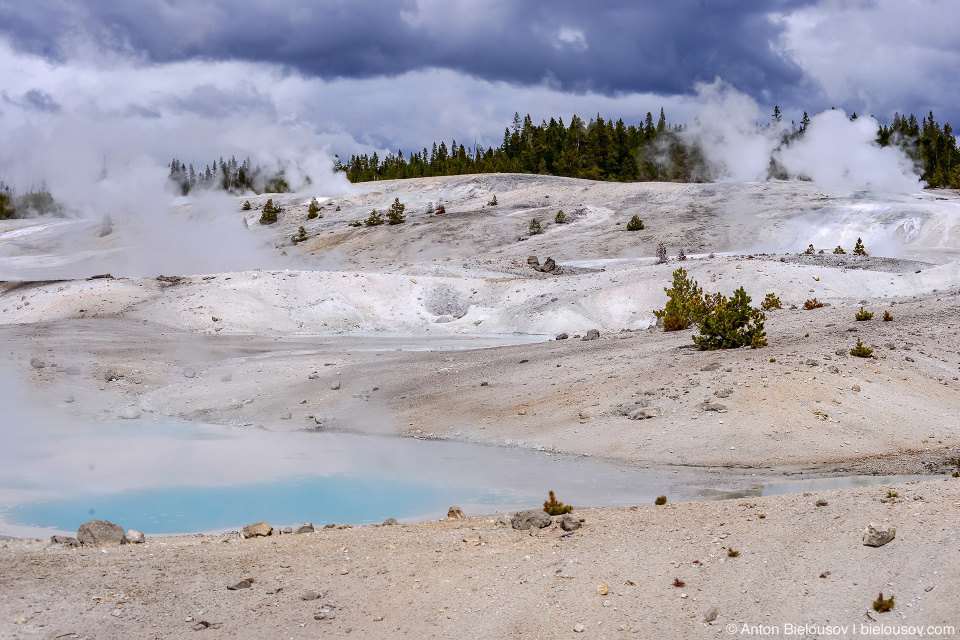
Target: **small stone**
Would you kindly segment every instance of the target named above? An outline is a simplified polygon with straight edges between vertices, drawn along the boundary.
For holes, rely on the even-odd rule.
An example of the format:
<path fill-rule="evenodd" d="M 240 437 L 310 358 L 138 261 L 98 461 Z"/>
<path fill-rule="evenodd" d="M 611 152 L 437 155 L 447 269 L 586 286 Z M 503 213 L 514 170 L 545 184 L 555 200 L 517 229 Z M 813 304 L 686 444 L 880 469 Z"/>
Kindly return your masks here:
<path fill-rule="evenodd" d="M 855 392 L 860 392 L 861 390 L 860 386 L 858 384 L 854 384 L 853 386 L 852 384 L 851 390 Z"/>
<path fill-rule="evenodd" d="M 489 382 L 487 381 L 482 381 L 480 384 L 481 387 L 485 387 L 489 386 Z"/>
<path fill-rule="evenodd" d="M 518 415 L 526 415 L 526 413 L 527 413 L 525 409 L 522 409 L 518 411 Z"/>
<path fill-rule="evenodd" d="M 38 358 L 34 357 L 35 358 L 31 358 L 30 363 L 31 367 L 35 369 L 43 369 L 47 365 L 43 361 Z"/>
<path fill-rule="evenodd" d="M 591 329 L 582 337 L 582 341 L 586 341 L 598 339 L 600 336 L 599 330 L 595 329 Z"/>
<path fill-rule="evenodd" d="M 579 529 L 582 525 L 580 521 L 569 514 L 564 514 L 560 517 L 559 522 L 560 528 L 564 531 L 573 531 Z"/>
<path fill-rule="evenodd" d="M 251 579 L 247 578 L 231 584 L 227 586 L 227 590 L 235 590 L 246 589 L 251 587 L 253 582 Z"/>
<path fill-rule="evenodd" d="M 612 601 L 608 600 L 604 600 L 602 607 L 608 607 L 612 606 Z"/>
<path fill-rule="evenodd" d="M 67 536 L 53 535 L 49 541 L 53 544 L 61 544 L 68 547 L 79 547 L 80 543 L 76 538 Z"/>
<path fill-rule="evenodd" d="M 75 402 L 75 399 L 73 395 L 68 395 L 64 400 L 64 402 L 69 404 Z"/>
<path fill-rule="evenodd" d="M 558 340 L 565 340 L 569 338 L 568 334 L 564 332 L 557 335 L 555 339 Z"/>
<path fill-rule="evenodd" d="M 221 377 L 221 382 L 228 382 L 232 381 L 232 374 L 228 374 Z"/>
<path fill-rule="evenodd" d="M 375 616 L 373 620 L 376 622 L 379 622 L 384 620 L 384 616 L 380 615 L 376 616 Z"/>
<path fill-rule="evenodd" d="M 133 529 L 129 529 L 125 535 L 128 544 L 141 544 L 145 542 L 145 535 L 141 531 Z"/>
<path fill-rule="evenodd" d="M 298 534 L 313 533 L 315 530 L 314 525 L 309 522 L 301 525 L 297 528 L 296 533 Z"/>
<path fill-rule="evenodd" d="M 387 518 L 382 524 L 382 526 L 392 526 L 397 525 L 399 524 L 397 520 L 391 517 L 392 518 Z"/>
<path fill-rule="evenodd" d="M 706 372 L 714 371 L 720 368 L 721 364 L 718 362 L 712 362 L 705 365 L 700 370 Z"/>
<path fill-rule="evenodd" d="M 311 590 L 306 590 L 301 593 L 300 598 L 301 601 L 312 601 L 318 599 L 323 596 L 319 593 Z"/>
<path fill-rule="evenodd" d="M 714 605 L 706 609 L 703 614 L 702 619 L 704 623 L 710 623 L 716 620 L 718 616 L 718 607 Z"/>
<path fill-rule="evenodd" d="M 196 370 L 190 367 L 186 367 L 188 368 L 184 368 L 183 373 L 184 377 L 193 379 L 196 375 Z"/>
<path fill-rule="evenodd" d="M 269 536 L 273 530 L 273 527 L 267 523 L 261 521 L 261 522 L 250 524 L 243 527 L 242 536 L 245 539 L 262 536 Z"/>
<path fill-rule="evenodd" d="M 864 531 L 863 536 L 863 544 L 866 546 L 879 547 L 888 543 L 894 539 L 896 535 L 896 527 L 892 525 L 886 528 L 878 528 L 871 522 Z"/>
<path fill-rule="evenodd" d="M 117 414 L 118 418 L 128 420 L 134 420 L 140 418 L 142 414 L 140 408 L 135 406 L 131 406 L 123 409 Z"/>
<path fill-rule="evenodd" d="M 308 375 L 308 379 L 313 380 L 317 379 L 319 378 L 319 374 L 317 372 L 313 372 Z"/>
<path fill-rule="evenodd" d="M 574 625 L 573 630 L 576 633 L 582 633 L 585 631 L 585 627 L 582 623 L 578 623 Z"/>
<path fill-rule="evenodd" d="M 288 535 L 293 533 L 293 528 L 289 526 L 282 528 L 282 533 Z"/>
<path fill-rule="evenodd" d="M 815 502 L 815 506 L 820 507 L 826 506 L 828 505 L 828 501 L 824 498 L 820 498 Z"/>
<path fill-rule="evenodd" d="M 461 508 L 457 506 L 452 506 L 448 509 L 448 513 L 447 515 L 448 519 L 464 519 L 465 516 Z"/>
<path fill-rule="evenodd" d="M 605 584 L 600 584 L 598 587 L 598 594 L 602 596 L 608 595 L 609 591 L 608 585 L 604 583 Z"/>
<path fill-rule="evenodd" d="M 725 388 L 717 391 L 713 394 L 719 398 L 728 398 L 733 392 L 733 388 Z"/>
<path fill-rule="evenodd" d="M 339 380 L 330 386 L 331 390 L 340 390 L 341 388 L 341 383 Z"/>
<path fill-rule="evenodd" d="M 19 616 L 15 618 L 14 619 L 14 624 L 18 625 L 22 625 L 26 624 L 27 620 L 25 617 Z"/>

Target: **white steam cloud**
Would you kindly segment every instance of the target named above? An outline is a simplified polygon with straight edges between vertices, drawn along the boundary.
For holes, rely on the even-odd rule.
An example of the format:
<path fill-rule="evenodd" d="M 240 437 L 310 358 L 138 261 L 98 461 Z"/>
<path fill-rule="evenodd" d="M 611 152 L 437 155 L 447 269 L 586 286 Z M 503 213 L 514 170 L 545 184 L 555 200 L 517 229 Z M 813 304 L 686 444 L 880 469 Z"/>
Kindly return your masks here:
<path fill-rule="evenodd" d="M 909 158 L 897 147 L 881 147 L 875 142 L 879 124 L 871 117 L 862 117 L 851 121 L 842 110 L 830 110 L 813 116 L 803 135 L 791 140 L 793 126 L 785 121 L 758 124 L 770 118 L 762 116 L 756 101 L 717 78 L 713 83 L 698 85 L 698 111 L 693 123 L 682 132 L 685 141 L 698 146 L 708 162 L 716 180 L 731 182 L 764 181 L 770 179 L 772 168 L 784 168 L 791 179 L 812 179 L 821 189 L 837 195 L 847 195 L 859 191 L 898 193 L 915 192 L 923 186 Z"/>

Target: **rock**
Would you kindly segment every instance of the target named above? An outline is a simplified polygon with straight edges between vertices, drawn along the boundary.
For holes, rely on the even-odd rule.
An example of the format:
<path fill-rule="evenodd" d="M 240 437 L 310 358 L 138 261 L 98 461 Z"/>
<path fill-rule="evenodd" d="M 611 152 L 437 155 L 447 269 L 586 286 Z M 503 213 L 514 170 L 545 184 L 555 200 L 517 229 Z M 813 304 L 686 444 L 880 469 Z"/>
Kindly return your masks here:
<path fill-rule="evenodd" d="M 558 340 L 565 340 L 569 338 L 568 334 L 564 332 L 557 335 L 555 339 Z"/>
<path fill-rule="evenodd" d="M 719 412 L 728 410 L 726 406 L 718 403 L 712 403 L 708 401 L 704 401 L 700 406 L 701 410 L 706 411 L 710 411 Z"/>
<path fill-rule="evenodd" d="M 527 258 L 527 264 L 536 270 L 540 272 L 540 265 L 537 256 L 532 255 Z"/>
<path fill-rule="evenodd" d="M 839 374 L 840 370 L 835 366 L 832 365 L 828 367 L 828 371 L 831 373 L 835 374 Z"/>
<path fill-rule="evenodd" d="M 892 525 L 886 528 L 878 528 L 871 522 L 864 531 L 863 536 L 863 544 L 866 546 L 879 547 L 888 543 L 894 539 L 896 534 L 896 527 Z"/>
<path fill-rule="evenodd" d="M 718 607 L 714 605 L 706 609 L 703 614 L 702 619 L 704 623 L 708 623 L 712 622 L 716 620 L 718 616 Z"/>
<path fill-rule="evenodd" d="M 391 517 L 392 518 L 387 518 L 382 524 L 382 526 L 392 526 L 397 525 L 399 524 L 397 520 Z"/>
<path fill-rule="evenodd" d="M 227 586 L 227 590 L 233 590 L 246 589 L 251 587 L 253 582 L 252 578 L 247 578 L 234 583 Z"/>
<path fill-rule="evenodd" d="M 123 528 L 118 525 L 106 521 L 98 520 L 92 520 L 79 526 L 77 537 L 78 541 L 85 546 L 123 545 L 126 541 Z"/>
<path fill-rule="evenodd" d="M 582 340 L 585 341 L 598 339 L 600 336 L 600 332 L 596 329 L 591 329 L 583 336 Z"/>
<path fill-rule="evenodd" d="M 50 537 L 50 542 L 54 544 L 60 544 L 64 545 L 68 547 L 79 547 L 80 543 L 77 538 L 66 536 L 54 535 Z"/>
<path fill-rule="evenodd" d="M 835 355 L 840 356 L 842 357 L 847 355 L 847 351 L 843 349 L 836 349 L 835 351 Z"/>
<path fill-rule="evenodd" d="M 643 420 L 658 417 L 662 414 L 659 409 L 655 407 L 647 409 L 635 409 L 625 414 L 628 419 L 635 420 Z"/>
<path fill-rule="evenodd" d="M 104 374 L 104 377 L 107 382 L 110 382 L 121 379 L 124 377 L 122 373 L 112 369 L 108 369 Z"/>
<path fill-rule="evenodd" d="M 554 260 L 549 256 L 540 268 L 540 272 L 549 273 L 559 270 Z"/>
<path fill-rule="evenodd" d="M 573 630 L 576 633 L 582 633 L 585 631 L 585 627 L 582 623 L 578 623 L 574 625 Z"/>
<path fill-rule="evenodd" d="M 582 525 L 580 521 L 569 514 L 563 514 L 559 520 L 559 525 L 563 531 L 574 531 L 580 528 Z"/>
<path fill-rule="evenodd" d="M 308 522 L 301 525 L 296 529 L 296 533 L 298 534 L 313 533 L 315 530 L 313 523 Z"/>
<path fill-rule="evenodd" d="M 314 615 L 314 620 L 323 620 L 332 619 L 335 617 L 331 611 L 336 607 L 331 603 L 324 603 L 320 610 Z"/>
<path fill-rule="evenodd" d="M 452 506 L 448 509 L 448 513 L 447 515 L 448 519 L 464 519 L 465 516 L 461 508 L 457 506 Z"/>
<path fill-rule="evenodd" d="M 323 529 L 336 529 L 337 527 L 337 525 L 333 523 L 331 523 L 324 525 Z"/>
<path fill-rule="evenodd" d="M 270 535 L 273 529 L 273 527 L 267 523 L 261 521 L 261 522 L 250 524 L 243 527 L 242 536 L 245 539 L 261 536 L 265 537 Z"/>
<path fill-rule="evenodd" d="M 815 502 L 815 506 L 820 507 L 826 506 L 828 505 L 828 501 L 826 499 L 820 498 Z"/>
<path fill-rule="evenodd" d="M 331 385 L 330 389 L 333 390 L 340 390 L 341 388 L 341 383 L 340 381 L 336 381 L 335 383 Z"/>
<path fill-rule="evenodd" d="M 73 395 L 68 395 L 64 400 L 64 402 L 68 404 L 76 402 L 75 401 L 75 399 Z"/>
<path fill-rule="evenodd" d="M 858 384 L 854 384 L 853 386 L 852 384 L 851 390 L 855 392 L 860 392 L 861 390 L 860 386 Z"/>
<path fill-rule="evenodd" d="M 232 374 L 228 374 L 221 377 L 221 382 L 228 382 L 232 381 Z"/>
<path fill-rule="evenodd" d="M 117 414 L 118 418 L 123 419 L 136 419 L 140 418 L 142 414 L 140 409 L 137 407 L 126 407 Z"/>
<path fill-rule="evenodd" d="M 292 413 L 289 411 L 285 411 L 281 413 L 280 418 L 282 420 L 290 420 L 292 417 Z"/>
<path fill-rule="evenodd" d="M 35 369 L 43 369 L 46 365 L 43 361 L 38 358 L 34 357 L 35 358 L 31 358 L 30 363 L 31 367 Z"/>
<path fill-rule="evenodd" d="M 145 535 L 140 531 L 133 529 L 129 529 L 125 535 L 127 543 L 132 544 L 141 544 L 145 542 Z"/>
<path fill-rule="evenodd" d="M 313 372 L 307 375 L 309 380 L 314 380 L 319 378 L 319 374 L 317 372 Z"/>
<path fill-rule="evenodd" d="M 196 370 L 190 367 L 187 367 L 183 369 L 183 373 L 184 377 L 193 379 L 196 375 Z"/>
<path fill-rule="evenodd" d="M 498 517 L 495 523 L 496 527 L 507 527 L 511 526 L 511 519 L 508 513 L 507 515 L 502 515 Z"/>
<path fill-rule="evenodd" d="M 454 321 L 456 319 L 452 316 L 448 315 L 441 315 L 433 321 L 436 323 L 449 323 Z"/>
<path fill-rule="evenodd" d="M 485 387 L 489 386 L 489 382 L 487 381 L 482 381 L 480 384 L 481 387 Z"/>
<path fill-rule="evenodd" d="M 804 363 L 808 366 L 819 366 L 819 362 L 817 360 L 811 359 L 807 359 Z"/>
<path fill-rule="evenodd" d="M 544 528 L 550 526 L 552 522 L 551 517 L 541 509 L 533 509 L 519 512 L 513 516 L 511 523 L 513 529 L 522 530 L 528 530 L 534 528 Z"/>
<path fill-rule="evenodd" d="M 282 528 L 282 533 L 286 535 L 293 534 L 293 528 L 289 526 Z"/>
<path fill-rule="evenodd" d="M 705 365 L 700 370 L 706 372 L 714 371 L 720 368 L 721 364 L 718 362 L 712 362 Z"/>
<path fill-rule="evenodd" d="M 717 391 L 713 394 L 719 398 L 728 398 L 733 392 L 733 388 L 725 388 Z"/>
<path fill-rule="evenodd" d="M 310 590 L 306 590 L 301 593 L 300 598 L 301 601 L 311 601 L 316 600 L 322 597 L 320 593 Z"/>

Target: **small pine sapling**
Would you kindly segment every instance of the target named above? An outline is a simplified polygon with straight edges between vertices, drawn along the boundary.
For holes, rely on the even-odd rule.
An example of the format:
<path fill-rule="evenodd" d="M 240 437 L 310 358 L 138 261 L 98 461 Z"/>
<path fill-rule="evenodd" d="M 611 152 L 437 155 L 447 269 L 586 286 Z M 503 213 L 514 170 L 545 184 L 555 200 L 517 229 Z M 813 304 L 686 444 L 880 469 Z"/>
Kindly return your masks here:
<path fill-rule="evenodd" d="M 861 238 L 858 237 L 856 244 L 853 251 L 855 255 L 868 256 L 868 253 L 866 252 Z"/>
<path fill-rule="evenodd" d="M 678 256 L 678 260 L 681 261 L 686 261 L 687 259 L 687 255 L 686 257 L 685 253 L 681 247 L 679 250 Z"/>
<path fill-rule="evenodd" d="M 885 310 L 883 316 L 882 315 L 882 320 L 888 322 L 893 320 L 893 317 L 888 310 Z"/>
<path fill-rule="evenodd" d="M 554 223 L 561 224 L 565 223 L 566 217 L 565 212 L 564 214 L 563 210 L 559 210 L 554 219 Z"/>
<path fill-rule="evenodd" d="M 873 352 L 871 348 L 868 347 L 863 344 L 861 339 L 858 338 L 856 346 L 850 350 L 850 355 L 857 357 L 866 358 L 872 357 Z"/>
<path fill-rule="evenodd" d="M 816 298 L 805 300 L 804 307 L 805 310 L 810 310 L 823 307 L 825 305 L 820 302 Z"/>
<path fill-rule="evenodd" d="M 633 231 L 642 230 L 645 228 L 642 220 L 635 214 L 630 220 L 627 225 L 626 229 L 629 231 Z"/>
<path fill-rule="evenodd" d="M 882 592 L 880 592 L 877 599 L 873 603 L 873 608 L 876 612 L 881 613 L 888 612 L 892 610 L 895 604 L 894 601 L 894 595 L 887 599 L 884 599 Z"/>
<path fill-rule="evenodd" d="M 815 253 L 815 249 L 813 244 L 809 244 L 808 248 L 803 252 L 807 255 L 814 255 Z"/>
<path fill-rule="evenodd" d="M 705 300 L 702 291 L 697 282 L 688 278 L 687 273 L 682 267 L 673 272 L 673 282 L 671 288 L 663 288 L 669 297 L 664 309 L 654 311 L 654 316 L 663 321 L 663 327 L 665 332 L 682 330 L 700 322 L 706 310 Z"/>
<path fill-rule="evenodd" d="M 741 287 L 735 290 L 731 299 L 719 293 L 708 297 L 706 306 L 708 310 L 702 317 L 699 336 L 693 336 L 693 341 L 703 350 L 731 349 L 746 346 L 757 348 L 767 345 L 764 327 L 765 315 L 761 310 L 750 307 L 751 299 Z"/>
<path fill-rule="evenodd" d="M 867 312 L 862 306 L 860 310 L 855 315 L 855 319 L 858 321 L 866 321 L 872 319 L 874 314 L 871 312 Z"/>
<path fill-rule="evenodd" d="M 497 198 L 495 194 L 487 204 L 488 204 L 488 206 L 497 206 L 498 204 Z"/>
<path fill-rule="evenodd" d="M 304 226 L 299 226 L 298 234 L 292 237 L 292 242 L 295 244 L 305 241 L 307 238 L 306 231 Z"/>
<path fill-rule="evenodd" d="M 278 208 L 273 203 L 273 199 L 268 199 L 262 210 L 262 214 L 260 220 L 259 220 L 261 224 L 271 224 L 277 222 Z"/>
<path fill-rule="evenodd" d="M 768 293 L 765 297 L 761 304 L 761 308 L 765 311 L 769 311 L 775 309 L 782 309 L 782 304 L 779 298 L 773 293 Z"/>
<path fill-rule="evenodd" d="M 340 205 L 337 205 L 335 209 L 335 211 L 341 211 L 341 209 Z"/>
<path fill-rule="evenodd" d="M 316 198 L 312 198 L 309 205 L 307 219 L 314 219 L 323 216 L 319 214 L 320 208 L 319 204 Z"/>
<path fill-rule="evenodd" d="M 348 223 L 348 226 L 355 227 L 359 227 L 364 226 L 364 225 L 363 221 L 357 220 L 352 222 Z"/>
<path fill-rule="evenodd" d="M 540 234 L 542 231 L 541 226 L 539 222 L 536 218 L 533 218 L 529 224 L 529 233 L 532 235 Z"/>
<path fill-rule="evenodd" d="M 390 225 L 395 225 L 404 223 L 406 221 L 404 213 L 405 205 L 399 202 L 399 198 L 395 198 L 395 202 L 391 206 L 387 216 L 387 223 Z"/>
<path fill-rule="evenodd" d="M 735 558 L 740 556 L 740 552 L 735 550 L 731 547 L 732 548 L 728 548 L 727 552 L 727 556 L 731 558 Z"/>
<path fill-rule="evenodd" d="M 667 496 L 663 495 L 658 497 L 657 497 L 654 504 L 659 506 L 666 505 L 667 503 Z"/>
<path fill-rule="evenodd" d="M 544 502 L 543 509 L 548 515 L 555 516 L 571 513 L 573 510 L 573 506 L 565 505 L 561 502 L 557 501 L 553 490 L 549 490 L 549 499 Z"/>
<path fill-rule="evenodd" d="M 247 200 L 243 203 L 242 208 L 242 210 L 245 211 L 251 210 L 252 208 L 251 204 L 250 204 L 249 200 Z"/>
<path fill-rule="evenodd" d="M 665 244 L 666 243 L 660 242 L 657 247 L 656 252 L 658 264 L 665 264 L 668 260 L 667 251 Z"/>
<path fill-rule="evenodd" d="M 838 245 L 833 251 L 834 254 L 845 255 L 846 253 L 842 246 Z"/>
<path fill-rule="evenodd" d="M 380 214 L 374 209 L 371 214 L 364 222 L 367 227 L 378 226 L 384 224 L 384 220 L 381 214 Z"/>

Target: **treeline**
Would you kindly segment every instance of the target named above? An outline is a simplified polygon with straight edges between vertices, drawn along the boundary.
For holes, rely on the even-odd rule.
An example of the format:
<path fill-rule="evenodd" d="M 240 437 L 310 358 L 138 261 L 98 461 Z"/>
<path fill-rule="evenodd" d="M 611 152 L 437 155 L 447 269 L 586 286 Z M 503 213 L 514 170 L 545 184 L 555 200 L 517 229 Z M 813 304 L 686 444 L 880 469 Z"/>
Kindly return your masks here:
<path fill-rule="evenodd" d="M 402 150 L 380 158 L 377 153 L 353 155 L 345 165 L 337 161 L 336 170 L 344 171 L 351 182 L 391 179 L 502 172 L 541 174 L 609 181 L 665 181 L 698 182 L 714 180 L 715 176 L 697 145 L 688 143 L 682 136 L 684 125 L 670 125 L 662 108 L 656 124 L 650 111 L 641 125 L 627 125 L 621 120 L 605 120 L 599 115 L 586 123 L 574 114 L 568 126 L 560 118 L 534 125 L 529 114 L 522 121 L 516 113 L 512 126 L 505 129 L 502 144 L 496 148 L 440 142 L 405 156 Z M 921 176 L 931 187 L 951 186 L 960 189 L 960 152 L 949 124 L 940 127 L 931 113 L 920 122 L 913 116 L 895 116 L 893 125 L 879 127 L 877 138 L 879 145 L 900 145 L 914 161 Z M 805 111 L 799 126 L 795 124 L 781 137 L 784 144 L 803 135 L 810 121 Z M 782 168 L 772 161 L 768 178 L 787 178 Z M 777 106 L 771 119 L 779 123 L 783 115 Z"/>
<path fill-rule="evenodd" d="M 276 171 L 271 171 L 258 165 L 253 166 L 249 157 L 242 162 L 238 162 L 233 155 L 227 161 L 221 157 L 200 171 L 196 171 L 192 163 L 187 165 L 175 158 L 170 162 L 169 183 L 184 197 L 196 188 L 210 189 L 212 188 L 221 189 L 234 193 L 243 193 L 251 191 L 258 193 L 284 193 L 290 190 L 282 168 Z"/>
<path fill-rule="evenodd" d="M 0 219 L 20 218 L 46 214 L 60 214 L 63 210 L 62 206 L 54 200 L 52 195 L 42 183 L 40 187 L 32 188 L 29 192 L 17 195 L 7 184 L 0 181 Z"/>

